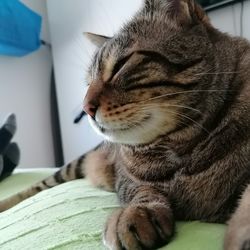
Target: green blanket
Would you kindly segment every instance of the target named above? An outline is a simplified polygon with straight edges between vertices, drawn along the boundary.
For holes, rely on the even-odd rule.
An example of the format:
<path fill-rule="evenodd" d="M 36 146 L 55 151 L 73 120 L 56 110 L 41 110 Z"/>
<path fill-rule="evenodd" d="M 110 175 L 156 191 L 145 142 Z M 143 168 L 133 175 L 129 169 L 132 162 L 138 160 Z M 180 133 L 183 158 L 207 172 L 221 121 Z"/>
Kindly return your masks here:
<path fill-rule="evenodd" d="M 59 249 L 66 250 L 93 250 L 104 249 L 101 240 L 102 231 L 106 218 L 114 208 L 118 207 L 116 196 L 112 193 L 105 192 L 91 187 L 86 180 L 78 180 L 72 182 L 63 184 L 52 189 L 44 191 L 9 210 L 0 214 L 0 249 L 3 250 L 55 250 Z M 224 225 L 189 222 L 190 223 L 179 222 L 177 225 L 177 234 L 174 240 L 167 246 L 161 249 L 172 250 L 221 250 L 222 246 L 224 231 Z M 0 184 L 0 199 L 4 198 L 26 187 L 52 173 L 53 170 L 47 170 L 46 169 L 19 173 L 15 174 L 1 183 Z"/>

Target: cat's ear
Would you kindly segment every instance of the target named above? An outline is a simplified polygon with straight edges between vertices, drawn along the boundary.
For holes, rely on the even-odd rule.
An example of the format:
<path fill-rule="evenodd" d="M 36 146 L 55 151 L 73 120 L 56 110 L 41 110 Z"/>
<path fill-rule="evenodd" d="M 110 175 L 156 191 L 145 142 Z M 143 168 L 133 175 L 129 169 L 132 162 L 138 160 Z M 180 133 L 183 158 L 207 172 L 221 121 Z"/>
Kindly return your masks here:
<path fill-rule="evenodd" d="M 177 1 L 179 5 L 179 8 L 176 9 L 176 15 L 182 15 L 183 20 L 188 19 L 195 23 L 202 23 L 207 26 L 211 26 L 211 24 L 209 18 L 205 12 L 199 4 L 194 0 L 169 0 L 172 1 Z"/>
<path fill-rule="evenodd" d="M 91 42 L 96 46 L 98 47 L 102 47 L 104 43 L 110 39 L 112 38 L 110 37 L 105 36 L 92 33 L 88 32 L 84 32 L 84 36 Z"/>
<path fill-rule="evenodd" d="M 145 9 L 152 12 L 153 11 L 159 14 L 159 13 L 168 18 L 169 21 L 172 21 L 180 25 L 189 24 L 195 22 L 195 23 L 200 22 L 207 26 L 211 26 L 209 19 L 205 12 L 195 1 L 196 0 L 144 0 L 145 2 Z"/>

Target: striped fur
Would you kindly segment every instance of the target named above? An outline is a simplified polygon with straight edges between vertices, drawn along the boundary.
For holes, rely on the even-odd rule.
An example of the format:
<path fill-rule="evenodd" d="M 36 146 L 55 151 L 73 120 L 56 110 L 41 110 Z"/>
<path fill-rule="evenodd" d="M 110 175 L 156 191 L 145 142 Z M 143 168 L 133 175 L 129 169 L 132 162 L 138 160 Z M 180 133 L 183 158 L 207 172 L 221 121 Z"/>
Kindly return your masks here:
<path fill-rule="evenodd" d="M 71 180 L 82 178 L 85 176 L 84 173 L 84 158 L 87 156 L 83 156 L 76 160 L 62 168 L 53 175 L 32 186 L 28 189 L 21 192 L 16 195 L 6 199 L 0 202 L 0 211 L 3 211 L 17 204 L 25 199 L 34 195 L 42 191 L 55 186 Z"/>
<path fill-rule="evenodd" d="M 133 250 L 154 249 L 162 246 L 170 241 L 174 234 L 176 219 L 187 220 L 201 220 L 211 222 L 229 222 L 225 245 L 225 250 L 241 250 L 249 248 L 250 236 L 249 206 L 250 160 L 250 45 L 246 40 L 229 36 L 213 28 L 204 12 L 193 0 L 145 0 L 145 5 L 129 23 L 113 38 L 101 37 L 91 35 L 91 39 L 100 47 L 93 59 L 88 76 L 90 86 L 84 101 L 84 108 L 94 129 L 106 139 L 103 144 L 36 185 L 0 203 L 0 210 L 2 211 L 43 190 L 67 181 L 85 177 L 89 178 L 95 186 L 116 192 L 121 203 L 121 208 L 114 212 L 108 220 L 103 235 L 105 245 L 110 249 L 120 250 L 124 249 Z"/>
<path fill-rule="evenodd" d="M 83 155 L 76 160 L 63 167 L 52 175 L 30 187 L 30 188 L 19 193 L 11 197 L 4 200 L 0 201 L 0 211 L 4 211 L 12 207 L 25 199 L 34 195 L 42 191 L 47 189 L 52 188 L 60 184 L 70 181 L 83 178 L 87 175 L 90 180 L 94 186 L 102 188 L 109 191 L 114 191 L 115 179 L 114 171 L 113 158 L 110 152 L 110 147 L 107 143 L 105 144 L 103 143 L 90 152 Z"/>

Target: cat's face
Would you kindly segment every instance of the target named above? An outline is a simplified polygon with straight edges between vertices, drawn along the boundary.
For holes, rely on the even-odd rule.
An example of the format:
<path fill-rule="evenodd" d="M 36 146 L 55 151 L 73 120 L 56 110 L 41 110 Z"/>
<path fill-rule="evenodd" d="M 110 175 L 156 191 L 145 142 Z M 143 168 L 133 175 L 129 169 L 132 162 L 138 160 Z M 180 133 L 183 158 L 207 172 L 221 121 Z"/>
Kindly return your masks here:
<path fill-rule="evenodd" d="M 130 23 L 125 26 L 115 37 L 107 39 L 90 35 L 96 44 L 100 45 L 89 71 L 88 81 L 90 86 L 84 101 L 84 108 L 89 115 L 90 121 L 94 128 L 108 140 L 115 142 L 133 145 L 149 143 L 158 137 L 171 132 L 184 123 L 189 123 L 195 113 L 194 110 L 200 99 L 196 92 L 191 91 L 206 88 L 210 77 L 201 73 L 209 71 L 214 65 L 211 44 L 208 37 L 207 30 L 211 27 L 204 13 L 192 2 L 186 2 L 178 0 L 146 0 L 143 8 Z M 189 94 L 183 94 L 187 90 Z"/>

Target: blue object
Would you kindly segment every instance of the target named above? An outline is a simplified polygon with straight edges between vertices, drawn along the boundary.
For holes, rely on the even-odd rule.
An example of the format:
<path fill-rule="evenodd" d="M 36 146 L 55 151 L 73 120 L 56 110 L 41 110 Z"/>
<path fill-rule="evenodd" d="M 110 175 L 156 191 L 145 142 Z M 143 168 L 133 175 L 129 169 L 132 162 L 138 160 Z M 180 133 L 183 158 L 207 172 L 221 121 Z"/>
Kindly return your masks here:
<path fill-rule="evenodd" d="M 17 0 L 0 0 L 0 54 L 4 55 L 13 56 L 23 56 L 36 50 L 41 46 L 40 36 L 42 19 L 41 16 L 34 12 L 22 3 Z"/>

